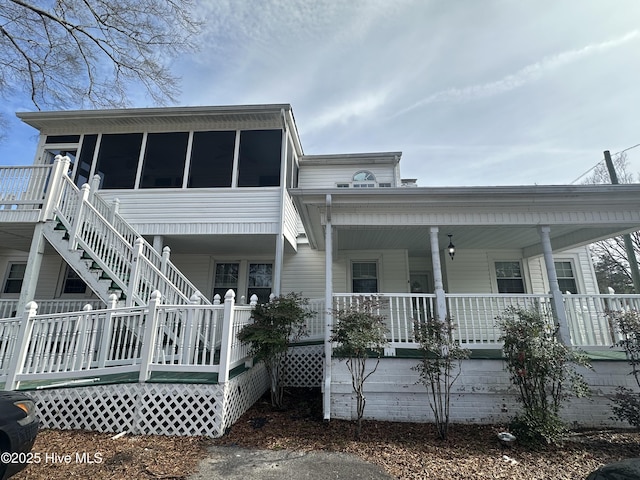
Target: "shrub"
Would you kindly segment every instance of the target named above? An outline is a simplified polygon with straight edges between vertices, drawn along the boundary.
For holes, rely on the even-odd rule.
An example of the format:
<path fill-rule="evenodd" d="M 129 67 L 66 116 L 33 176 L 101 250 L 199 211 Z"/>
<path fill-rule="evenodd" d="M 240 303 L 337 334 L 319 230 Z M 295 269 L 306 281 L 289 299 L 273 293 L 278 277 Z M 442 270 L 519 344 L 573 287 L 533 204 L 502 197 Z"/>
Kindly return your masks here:
<path fill-rule="evenodd" d="M 338 343 L 333 352 L 334 357 L 346 360 L 346 364 L 352 378 L 352 386 L 357 400 L 357 416 L 355 437 L 359 439 L 362 429 L 362 419 L 366 402 L 364 391 L 364 383 L 377 369 L 384 347 L 387 343 L 386 336 L 387 330 L 384 320 L 384 316 L 377 314 L 378 308 L 377 303 L 371 300 L 365 300 L 359 304 L 345 309 L 334 311 L 335 325 L 332 332 L 331 341 Z M 377 360 L 373 369 L 367 373 L 366 368 L 366 361 L 371 355 L 375 355 Z"/>
<path fill-rule="evenodd" d="M 439 439 L 445 440 L 448 435 L 450 408 L 450 395 L 453 384 L 460 375 L 460 361 L 469 357 L 470 350 L 461 348 L 458 342 L 454 341 L 452 336 L 453 326 L 451 321 L 448 317 L 444 323 L 434 318 L 423 322 L 414 321 L 414 333 L 416 340 L 420 345 L 420 351 L 422 358 L 419 364 L 413 369 L 418 371 L 420 378 L 419 383 L 423 384 L 431 394 L 429 404 L 434 414 L 435 423 Z"/>
<path fill-rule="evenodd" d="M 256 361 L 263 361 L 270 379 L 271 404 L 277 408 L 283 408 L 283 401 L 284 391 L 282 382 L 288 363 L 289 345 L 307 335 L 305 328 L 305 320 L 314 314 L 307 309 L 308 301 L 296 293 L 290 293 L 283 296 L 275 297 L 271 302 L 256 305 L 253 310 L 253 323 L 245 325 L 240 331 L 237 336 L 240 341 L 250 343 L 251 347 L 250 352 L 254 357 Z"/>
<path fill-rule="evenodd" d="M 613 346 L 622 347 L 632 368 L 631 373 L 634 377 L 639 390 L 640 388 L 640 314 L 636 311 L 617 311 L 609 313 L 609 317 L 616 329 L 620 333 L 621 339 Z M 614 418 L 622 421 L 626 421 L 636 428 L 640 428 L 640 393 L 624 387 L 618 387 L 613 398 L 614 405 L 612 407 Z"/>
<path fill-rule="evenodd" d="M 543 443 L 558 443 L 567 429 L 560 416 L 561 406 L 572 394 L 579 397 L 589 395 L 589 389 L 583 378 L 576 370 L 577 366 L 590 367 L 586 355 L 563 344 L 556 339 L 555 330 L 548 320 L 537 311 L 511 307 L 496 319 L 504 334 L 499 339 L 505 343 L 503 347 L 507 370 L 510 374 L 511 382 L 518 388 L 518 399 L 524 410 L 513 419 L 511 426 L 513 432 L 522 443 L 533 445 Z"/>

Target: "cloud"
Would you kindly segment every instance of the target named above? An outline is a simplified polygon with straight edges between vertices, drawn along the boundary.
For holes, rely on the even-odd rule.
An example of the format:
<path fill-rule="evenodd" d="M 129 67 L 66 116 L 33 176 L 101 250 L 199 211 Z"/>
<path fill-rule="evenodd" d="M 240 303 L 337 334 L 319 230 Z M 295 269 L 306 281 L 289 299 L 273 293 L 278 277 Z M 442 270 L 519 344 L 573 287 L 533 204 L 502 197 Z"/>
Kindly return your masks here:
<path fill-rule="evenodd" d="M 398 116 L 427 105 L 440 102 L 463 102 L 490 97 L 516 89 L 541 77 L 547 72 L 580 60 L 594 54 L 603 52 L 622 45 L 636 39 L 640 34 L 640 30 L 634 30 L 622 36 L 608 41 L 588 45 L 580 49 L 569 50 L 555 55 L 543 58 L 541 61 L 528 65 L 523 68 L 496 81 L 459 88 L 451 88 L 439 91 L 397 112 L 394 117 Z"/>

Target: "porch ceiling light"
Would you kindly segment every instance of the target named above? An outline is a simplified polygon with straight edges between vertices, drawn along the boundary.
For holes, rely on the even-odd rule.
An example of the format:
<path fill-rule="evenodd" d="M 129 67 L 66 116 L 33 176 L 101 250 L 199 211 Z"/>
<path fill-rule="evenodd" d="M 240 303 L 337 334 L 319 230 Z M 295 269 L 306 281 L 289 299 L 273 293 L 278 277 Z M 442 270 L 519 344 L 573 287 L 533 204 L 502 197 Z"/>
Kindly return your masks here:
<path fill-rule="evenodd" d="M 451 259 L 453 260 L 455 255 L 455 247 L 453 243 L 452 242 L 452 234 L 448 234 L 449 240 L 449 246 L 448 244 L 447 250 Z"/>

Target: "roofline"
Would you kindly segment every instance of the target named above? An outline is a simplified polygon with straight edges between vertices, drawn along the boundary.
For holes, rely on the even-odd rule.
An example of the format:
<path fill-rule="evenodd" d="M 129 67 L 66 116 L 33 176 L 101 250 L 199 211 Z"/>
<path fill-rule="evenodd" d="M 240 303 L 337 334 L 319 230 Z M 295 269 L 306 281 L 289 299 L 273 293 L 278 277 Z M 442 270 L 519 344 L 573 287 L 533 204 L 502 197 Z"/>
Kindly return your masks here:
<path fill-rule="evenodd" d="M 390 164 L 395 165 L 401 160 L 402 152 L 398 151 L 396 152 L 381 152 L 359 153 L 336 154 L 318 155 L 304 155 L 300 160 L 300 165 L 333 165 L 348 164 L 356 162 L 365 162 L 376 164 Z"/>
<path fill-rule="evenodd" d="M 265 104 L 261 105 L 240 105 L 172 107 L 134 108 L 111 109 L 52 111 L 22 112 L 17 112 L 16 116 L 29 125 L 29 120 L 54 120 L 87 119 L 92 118 L 109 119 L 125 117 L 152 117 L 185 116 L 215 114 L 252 113 L 262 113 L 270 111 L 279 115 L 282 110 L 289 111 L 293 108 L 289 104 Z"/>
<path fill-rule="evenodd" d="M 507 202 L 523 202 L 528 203 L 562 201 L 584 202 L 586 196 L 598 196 L 599 201 L 619 201 L 620 196 L 633 203 L 640 203 L 640 184 L 599 184 L 597 185 L 541 185 L 493 186 L 423 187 L 401 187 L 366 189 L 335 188 L 289 189 L 290 196 L 299 198 L 306 203 L 323 202 L 327 194 L 331 195 L 335 202 L 341 198 L 351 203 L 361 201 L 371 204 L 392 202 L 396 200 L 402 202 L 427 203 L 436 201 L 454 204 L 466 203 L 471 200 L 480 204 L 503 204 Z"/>

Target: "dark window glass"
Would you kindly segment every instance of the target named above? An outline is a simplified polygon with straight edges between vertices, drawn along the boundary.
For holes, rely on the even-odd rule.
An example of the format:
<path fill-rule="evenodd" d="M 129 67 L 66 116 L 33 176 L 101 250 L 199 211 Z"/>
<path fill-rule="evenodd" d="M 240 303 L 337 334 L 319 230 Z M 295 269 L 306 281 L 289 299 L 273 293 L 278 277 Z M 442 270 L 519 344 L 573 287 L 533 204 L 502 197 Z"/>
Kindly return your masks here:
<path fill-rule="evenodd" d="M 193 139 L 188 187 L 191 188 L 220 187 L 231 187 L 236 131 L 209 131 L 207 132 L 194 132 Z"/>
<path fill-rule="evenodd" d="M 568 292 L 572 294 L 577 294 L 578 292 L 576 281 L 573 271 L 571 261 L 563 261 L 561 262 L 554 262 L 555 267 L 560 291 L 564 293 Z"/>
<path fill-rule="evenodd" d="M 495 262 L 498 291 L 500 293 L 525 293 L 524 284 L 521 269 L 520 262 L 516 261 L 508 261 L 504 262 Z"/>
<path fill-rule="evenodd" d="M 85 183 L 88 183 L 89 179 L 90 171 L 98 135 L 94 134 L 91 135 L 85 135 L 82 144 L 78 164 L 75 175 L 75 181 L 76 185 L 81 186 Z"/>
<path fill-rule="evenodd" d="M 68 294 L 85 294 L 87 286 L 80 276 L 72 269 L 68 267 L 66 273 L 65 281 L 64 282 L 63 293 Z"/>
<path fill-rule="evenodd" d="M 231 289 L 237 294 L 239 271 L 239 263 L 217 263 L 214 279 L 214 298 L 216 294 L 220 295 L 220 301 L 224 303 L 226 292 Z M 235 301 L 240 301 L 237 297 Z"/>
<path fill-rule="evenodd" d="M 6 293 L 20 293 L 26 269 L 26 263 L 14 263 L 10 265 L 9 271 L 7 275 L 3 292 Z"/>
<path fill-rule="evenodd" d="M 287 142 L 286 166 L 286 187 L 291 188 L 295 188 L 295 185 L 293 183 L 293 174 L 294 164 L 293 147 L 290 141 Z"/>
<path fill-rule="evenodd" d="M 143 136 L 140 132 L 135 134 L 104 134 L 102 137 L 96 165 L 96 173 L 102 177 L 102 181 L 101 188 L 108 189 L 134 189 L 138 162 Z"/>
<path fill-rule="evenodd" d="M 354 262 L 352 265 L 352 293 L 378 293 L 377 270 L 377 262 Z"/>
<path fill-rule="evenodd" d="M 153 188 L 182 187 L 187 147 L 187 143 L 189 134 L 186 132 L 177 132 L 175 133 L 153 133 L 148 135 L 146 144 L 140 188 Z"/>
<path fill-rule="evenodd" d="M 257 295 L 258 299 L 258 303 L 265 303 L 269 301 L 269 297 L 271 293 L 272 281 L 272 264 L 266 263 L 255 263 L 249 264 L 248 287 L 247 291 L 248 301 L 250 301 L 252 295 Z"/>
<path fill-rule="evenodd" d="M 46 137 L 45 143 L 48 144 L 73 143 L 78 143 L 80 139 L 80 135 L 52 135 Z"/>
<path fill-rule="evenodd" d="M 249 131 L 242 131 L 240 137 L 238 187 L 254 187 L 279 186 L 280 180 L 282 130 L 251 130 Z"/>

